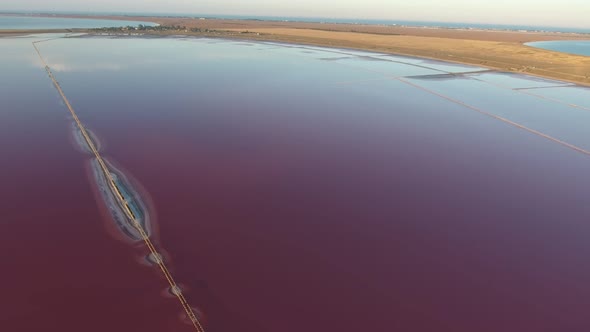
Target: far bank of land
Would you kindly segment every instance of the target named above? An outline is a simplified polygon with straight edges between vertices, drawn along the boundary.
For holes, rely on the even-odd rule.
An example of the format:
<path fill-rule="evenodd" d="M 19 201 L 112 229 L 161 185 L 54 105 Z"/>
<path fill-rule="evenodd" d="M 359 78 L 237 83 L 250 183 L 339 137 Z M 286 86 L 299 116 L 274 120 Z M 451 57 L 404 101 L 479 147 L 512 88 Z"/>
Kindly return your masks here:
<path fill-rule="evenodd" d="M 503 71 L 518 72 L 539 76 L 590 85 L 590 57 L 556 52 L 534 48 L 524 45 L 529 42 L 555 40 L 590 40 L 590 35 L 586 34 L 458 29 L 395 26 L 295 22 L 186 18 L 168 17 L 110 16 L 88 16 L 64 15 L 63 17 L 89 18 L 155 22 L 161 25 L 182 27 L 182 29 L 157 32 L 144 32 L 148 34 L 180 34 L 251 39 L 323 46 L 350 48 L 428 58 L 475 65 Z"/>

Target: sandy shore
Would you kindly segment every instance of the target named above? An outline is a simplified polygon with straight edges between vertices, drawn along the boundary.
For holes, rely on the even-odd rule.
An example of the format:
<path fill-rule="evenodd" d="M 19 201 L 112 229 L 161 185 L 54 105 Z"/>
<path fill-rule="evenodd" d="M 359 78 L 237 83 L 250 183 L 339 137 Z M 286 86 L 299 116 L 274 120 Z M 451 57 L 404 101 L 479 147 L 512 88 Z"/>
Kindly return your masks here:
<path fill-rule="evenodd" d="M 528 42 L 554 40 L 590 40 L 589 34 L 502 31 L 391 26 L 267 21 L 152 17 L 124 16 L 80 16 L 72 15 L 66 17 L 108 19 L 118 19 L 132 21 L 145 21 L 158 23 L 162 25 L 178 25 L 193 28 L 201 28 L 210 32 L 169 31 L 164 33 L 177 34 L 204 35 L 210 37 L 225 37 L 275 41 L 333 47 L 342 47 L 414 56 L 475 65 L 503 71 L 518 72 L 590 85 L 590 57 L 574 55 L 538 49 L 523 45 Z M 0 35 L 11 32 L 0 31 Z"/>

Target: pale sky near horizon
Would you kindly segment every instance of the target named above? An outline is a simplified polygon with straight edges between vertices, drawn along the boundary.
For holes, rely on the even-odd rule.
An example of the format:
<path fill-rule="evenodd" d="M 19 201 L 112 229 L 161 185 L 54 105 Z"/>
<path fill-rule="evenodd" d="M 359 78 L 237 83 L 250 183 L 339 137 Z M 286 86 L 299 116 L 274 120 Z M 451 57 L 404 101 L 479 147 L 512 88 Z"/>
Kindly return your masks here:
<path fill-rule="evenodd" d="M 590 28 L 590 0 L 415 0 L 296 0 L 292 1 L 268 0 L 53 0 L 2 0 L 0 10 L 55 11 L 120 12 L 207 14 L 313 17 L 405 20 L 474 23 L 512 24 Z"/>

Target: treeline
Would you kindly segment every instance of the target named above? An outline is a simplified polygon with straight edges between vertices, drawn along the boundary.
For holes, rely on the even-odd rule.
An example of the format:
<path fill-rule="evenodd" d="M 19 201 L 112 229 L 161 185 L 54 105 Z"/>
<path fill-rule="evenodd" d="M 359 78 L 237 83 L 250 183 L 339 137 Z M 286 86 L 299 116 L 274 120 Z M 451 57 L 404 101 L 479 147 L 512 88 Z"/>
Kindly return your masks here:
<path fill-rule="evenodd" d="M 119 32 L 140 31 L 183 31 L 187 30 L 186 26 L 176 25 L 167 25 L 147 26 L 140 23 L 137 27 L 133 26 L 117 27 L 107 27 L 92 29 L 91 30 L 98 32 Z M 189 30 L 193 31 L 194 29 Z"/>
<path fill-rule="evenodd" d="M 176 25 L 170 25 L 148 26 L 140 24 L 136 28 L 135 26 L 115 27 L 105 27 L 101 28 L 89 29 L 89 31 L 100 33 L 123 33 L 128 34 L 134 32 L 149 32 L 163 32 L 167 31 L 178 32 L 204 33 L 209 34 L 215 34 L 224 33 L 224 31 L 217 30 L 205 28 L 187 28 L 186 26 Z M 242 33 L 249 33 L 247 32 L 239 32 Z"/>

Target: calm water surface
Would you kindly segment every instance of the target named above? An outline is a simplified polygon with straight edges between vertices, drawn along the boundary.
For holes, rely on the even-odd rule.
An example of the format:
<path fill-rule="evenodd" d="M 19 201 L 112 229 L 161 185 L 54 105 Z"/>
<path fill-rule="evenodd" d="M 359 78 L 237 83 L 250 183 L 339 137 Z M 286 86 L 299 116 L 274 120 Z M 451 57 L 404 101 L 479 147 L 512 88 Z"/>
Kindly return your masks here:
<path fill-rule="evenodd" d="M 590 56 L 590 41 L 545 41 L 543 42 L 536 42 L 528 43 L 525 45 L 559 52 Z"/>
<path fill-rule="evenodd" d="M 0 30 L 7 29 L 70 29 L 79 28 L 84 29 L 108 27 L 137 26 L 141 24 L 149 26 L 155 26 L 155 23 L 134 21 L 112 20 L 88 19 L 66 18 L 34 17 L 6 16 L 0 15 Z"/>
<path fill-rule="evenodd" d="M 83 122 L 100 140 L 104 157 L 140 185 L 157 215 L 156 239 L 192 305 L 202 311 L 207 331 L 580 331 L 589 330 L 590 281 L 590 208 L 588 204 L 590 157 L 440 97 L 437 93 L 588 149 L 587 112 L 565 104 L 571 98 L 588 102 L 589 90 L 554 81 L 548 83 L 566 92 L 545 100 L 513 88 L 530 87 L 535 93 L 547 83 L 523 77 L 478 73 L 479 68 L 361 52 L 204 39 L 137 39 L 73 38 L 38 44 Z M 188 331 L 177 300 L 165 295 L 165 282 L 156 269 L 142 262 L 146 249 L 117 239 L 107 214 L 102 211 L 87 171 L 89 156 L 74 149 L 70 135 L 71 120 L 29 44 L 35 38 L 1 39 L 0 70 L 0 141 L 3 169 L 0 251 L 5 252 L 0 323 L 6 330 L 33 331 L 44 329 L 99 331 L 109 330 Z"/>

